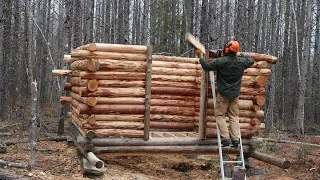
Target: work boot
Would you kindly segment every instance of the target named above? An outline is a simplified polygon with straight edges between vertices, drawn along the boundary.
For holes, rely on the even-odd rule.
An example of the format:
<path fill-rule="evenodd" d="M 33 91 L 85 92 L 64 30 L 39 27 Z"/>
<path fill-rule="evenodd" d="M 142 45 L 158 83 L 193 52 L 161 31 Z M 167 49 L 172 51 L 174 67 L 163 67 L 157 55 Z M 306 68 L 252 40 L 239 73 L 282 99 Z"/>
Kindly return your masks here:
<path fill-rule="evenodd" d="M 234 148 L 238 148 L 239 142 L 240 144 L 239 140 L 234 140 L 230 141 L 232 142 L 232 147 Z"/>
<path fill-rule="evenodd" d="M 221 146 L 224 147 L 229 146 L 231 142 L 230 143 L 230 139 L 226 139 L 222 138 L 221 141 Z"/>

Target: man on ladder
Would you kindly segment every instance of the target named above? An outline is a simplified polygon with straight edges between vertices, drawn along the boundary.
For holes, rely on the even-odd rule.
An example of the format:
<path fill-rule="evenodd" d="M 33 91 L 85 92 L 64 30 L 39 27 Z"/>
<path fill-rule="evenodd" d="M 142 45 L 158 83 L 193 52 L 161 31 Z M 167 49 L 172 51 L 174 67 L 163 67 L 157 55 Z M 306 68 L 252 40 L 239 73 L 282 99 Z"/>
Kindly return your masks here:
<path fill-rule="evenodd" d="M 240 129 L 238 117 L 239 111 L 238 104 L 240 92 L 241 84 L 241 80 L 245 69 L 253 65 L 254 62 L 252 58 L 243 56 L 239 51 L 239 44 L 236 40 L 232 40 L 225 44 L 223 51 L 222 50 L 218 50 L 216 55 L 217 59 L 209 63 L 204 60 L 202 51 L 196 48 L 196 53 L 200 60 L 201 65 L 203 69 L 210 72 L 210 79 L 212 87 L 212 91 L 214 104 L 214 111 L 216 119 L 217 125 L 217 131 L 221 171 L 222 180 L 226 179 L 224 171 L 224 163 L 239 163 L 243 165 L 234 167 L 245 169 L 244 159 Z M 222 147 L 225 147 L 230 145 L 231 142 L 233 148 L 237 148 L 240 143 L 240 155 L 241 161 L 225 161 L 223 157 Z M 217 70 L 217 98 L 215 98 L 215 87 L 213 70 Z M 227 125 L 225 117 L 226 113 L 229 118 L 230 130 L 230 135 Z M 239 175 L 243 172 L 244 177 L 242 178 L 246 179 L 245 170 L 243 171 L 239 171 L 239 173 L 234 174 L 234 178 Z"/>

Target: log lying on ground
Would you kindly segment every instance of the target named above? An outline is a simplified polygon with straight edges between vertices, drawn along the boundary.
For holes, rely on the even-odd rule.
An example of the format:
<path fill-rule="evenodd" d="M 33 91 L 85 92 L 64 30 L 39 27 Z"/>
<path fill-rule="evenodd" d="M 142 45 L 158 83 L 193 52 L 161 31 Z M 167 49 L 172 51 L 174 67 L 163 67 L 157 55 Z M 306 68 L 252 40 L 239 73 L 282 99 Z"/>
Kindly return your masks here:
<path fill-rule="evenodd" d="M 248 52 L 241 52 L 244 56 L 248 56 L 255 60 L 256 61 L 266 61 L 271 64 L 275 64 L 277 61 L 278 60 L 277 57 L 269 55 L 263 54 L 254 53 Z M 214 50 L 209 50 L 209 56 L 212 57 L 216 57 L 216 52 L 218 51 Z"/>
<path fill-rule="evenodd" d="M 121 52 L 138 53 L 146 53 L 147 49 L 147 46 L 135 45 L 131 45 L 115 44 L 97 43 L 91 43 L 78 47 L 77 49 L 83 50 L 94 51 L 100 51 L 117 52 Z"/>
<path fill-rule="evenodd" d="M 104 162 L 98 158 L 91 152 L 87 152 L 86 154 L 85 152 L 85 156 L 91 164 L 97 168 L 103 168 L 104 164 Z"/>
<path fill-rule="evenodd" d="M 23 168 L 27 168 L 28 166 L 27 165 L 23 163 L 19 163 L 13 162 L 2 160 L 0 158 L 0 164 L 5 166 L 12 167 Z"/>
<path fill-rule="evenodd" d="M 117 155 L 142 155 L 151 154 L 149 155 L 158 154 L 176 154 L 180 155 L 191 154 L 216 154 L 220 151 L 219 150 L 218 146 L 113 146 L 109 147 L 93 147 L 92 150 L 93 152 L 97 153 L 97 156 L 100 157 L 100 153 L 104 153 L 104 155 L 110 154 Z M 227 147 L 223 149 L 225 154 L 226 153 L 235 153 L 233 154 L 239 153 L 239 149 L 228 147 Z M 249 149 L 249 145 L 244 145 L 243 148 L 244 153 L 248 153 Z"/>
<path fill-rule="evenodd" d="M 114 59 L 119 60 L 138 61 L 145 61 L 146 59 L 146 54 L 138 54 L 124 53 L 110 52 L 96 51 L 78 50 L 72 50 L 71 55 L 73 57 L 89 58 L 104 59 Z"/>
<path fill-rule="evenodd" d="M 253 151 L 249 153 L 249 157 L 252 157 L 256 159 L 260 160 L 269 164 L 271 164 L 281 168 L 286 169 L 290 167 L 291 166 L 291 162 L 287 160 L 284 158 L 282 159 L 265 154 L 257 151 Z"/>

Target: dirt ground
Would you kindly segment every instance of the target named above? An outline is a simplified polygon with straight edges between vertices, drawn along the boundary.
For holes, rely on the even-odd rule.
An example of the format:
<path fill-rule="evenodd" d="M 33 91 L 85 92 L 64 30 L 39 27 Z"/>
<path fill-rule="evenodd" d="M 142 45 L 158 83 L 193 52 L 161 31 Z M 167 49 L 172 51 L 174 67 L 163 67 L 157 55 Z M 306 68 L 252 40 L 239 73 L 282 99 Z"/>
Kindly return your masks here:
<path fill-rule="evenodd" d="M 41 141 L 37 143 L 37 154 L 36 169 L 32 171 L 26 169 L 3 166 L 0 165 L 0 175 L 4 173 L 15 177 L 11 179 L 32 179 L 61 180 L 65 179 L 74 180 L 91 179 L 124 180 L 154 180 L 171 179 L 192 180 L 217 179 L 220 169 L 218 156 L 201 155 L 197 156 L 179 156 L 175 155 L 159 156 L 138 156 L 134 157 L 128 156 L 108 157 L 104 159 L 105 163 L 105 175 L 98 177 L 87 177 L 83 176 L 81 171 L 79 154 L 75 146 L 69 142 Z M 275 156 L 285 158 L 291 161 L 292 165 L 289 169 L 281 169 L 277 167 L 257 160 L 253 160 L 253 169 L 246 169 L 251 172 L 260 172 L 260 175 L 252 175 L 247 179 L 258 180 L 270 180 L 268 179 L 280 180 L 299 179 L 303 180 L 307 179 L 320 180 L 320 147 L 303 146 L 294 144 L 265 143 L 262 152 Z M 7 153 L 0 153 L 0 159 L 13 162 L 18 162 L 28 164 L 29 162 L 30 148 L 28 143 L 21 143 L 7 147 Z M 13 135 L 0 137 L 1 142 L 25 139 L 28 139 L 28 131 L 14 127 L 6 127 L 2 124 L 1 132 L 8 131 Z M 305 136 L 301 137 L 293 136 L 283 136 L 282 139 L 292 140 L 306 142 L 320 145 L 320 136 Z M 50 128 L 42 126 L 39 131 L 54 132 Z"/>

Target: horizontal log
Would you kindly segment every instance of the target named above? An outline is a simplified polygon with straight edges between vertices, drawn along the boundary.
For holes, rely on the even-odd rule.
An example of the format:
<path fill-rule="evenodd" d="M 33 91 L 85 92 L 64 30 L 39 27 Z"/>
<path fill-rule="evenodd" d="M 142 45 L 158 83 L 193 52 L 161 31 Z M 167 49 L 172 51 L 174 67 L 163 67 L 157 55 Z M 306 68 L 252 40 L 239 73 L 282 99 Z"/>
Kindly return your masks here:
<path fill-rule="evenodd" d="M 187 154 L 216 154 L 220 151 L 219 150 L 218 146 L 117 146 L 105 147 L 101 147 L 97 146 L 99 147 L 93 147 L 92 151 L 95 153 L 99 153 L 97 155 L 99 158 L 99 154 L 102 153 L 106 154 L 109 153 L 114 155 L 123 154 L 129 155 L 130 154 L 140 155 L 144 154 L 144 155 L 148 154 L 152 155 L 153 154 L 178 154 L 182 155 Z M 239 153 L 239 149 L 228 147 L 227 147 L 223 149 L 225 154 L 226 153 L 230 153 L 234 154 Z M 248 153 L 249 151 L 249 146 L 244 144 L 243 149 L 244 153 Z"/>
<path fill-rule="evenodd" d="M 154 59 L 153 58 L 152 64 L 152 68 L 158 67 L 167 68 L 185 69 L 197 70 L 196 69 L 197 64 L 193 63 L 174 62 L 167 61 L 169 62 L 162 61 L 158 61 Z"/>
<path fill-rule="evenodd" d="M 164 81 L 181 82 L 194 82 L 192 83 L 199 81 L 200 83 L 201 77 L 189 76 L 183 76 L 167 75 L 152 75 L 152 81 Z"/>
<path fill-rule="evenodd" d="M 199 97 L 187 96 L 180 96 L 166 95 L 162 95 L 152 94 L 151 97 L 153 99 L 171 100 L 187 100 L 185 101 L 189 100 L 197 102 L 200 102 L 200 98 Z"/>
<path fill-rule="evenodd" d="M 250 67 L 255 68 L 266 68 L 268 66 L 268 62 L 266 61 L 255 61 L 253 65 Z"/>
<path fill-rule="evenodd" d="M 264 95 L 260 95 L 256 96 L 252 95 L 247 95 L 241 94 L 239 97 L 239 99 L 246 100 L 252 100 L 254 104 L 261 106 L 263 106 L 265 103 L 265 99 Z M 260 89 L 259 90 L 260 92 Z"/>
<path fill-rule="evenodd" d="M 200 87 L 197 83 L 191 82 L 180 82 L 164 81 L 151 81 L 151 86 L 154 87 L 171 87 L 184 88 L 195 89 L 199 89 Z"/>
<path fill-rule="evenodd" d="M 70 66 L 71 70 L 76 70 L 89 71 L 94 72 L 98 70 L 99 68 L 99 61 L 95 59 L 89 58 L 91 59 L 86 60 L 82 60 L 74 61 Z"/>
<path fill-rule="evenodd" d="M 103 71 L 91 72 L 82 71 L 78 74 L 81 78 L 82 79 L 96 79 L 101 80 L 99 79 L 108 80 L 145 80 L 145 73 L 137 72 L 107 72 Z"/>
<path fill-rule="evenodd" d="M 72 91 L 77 93 L 81 95 L 82 96 L 101 97 L 144 97 L 145 95 L 145 89 L 143 88 L 107 88 L 101 87 L 103 88 L 97 88 L 97 90 L 93 92 L 91 92 L 85 87 L 77 87 L 73 86 L 72 89 Z"/>
<path fill-rule="evenodd" d="M 193 89 L 180 88 L 168 87 L 151 87 L 151 93 L 153 94 L 157 94 L 176 95 L 193 96 L 199 96 L 200 94 L 201 93 L 197 90 Z"/>
<path fill-rule="evenodd" d="M 72 97 L 68 96 L 61 96 L 60 99 L 60 103 L 63 104 L 71 104 L 72 100 Z"/>
<path fill-rule="evenodd" d="M 253 129 L 251 130 L 259 129 L 263 129 L 265 128 L 264 124 L 259 126 L 253 126 L 249 123 L 239 123 L 240 129 Z M 217 128 L 216 123 L 217 122 L 207 122 L 207 128 Z M 226 124 L 229 126 L 229 123 Z"/>
<path fill-rule="evenodd" d="M 259 135 L 259 131 L 255 130 L 244 129 L 240 129 L 242 139 L 243 138 L 250 138 L 254 136 L 258 136 Z M 207 128 L 206 131 L 206 137 L 209 138 L 216 138 L 217 136 L 216 128 Z"/>
<path fill-rule="evenodd" d="M 147 46 L 137 45 L 131 45 L 115 44 L 97 43 L 91 43 L 86 45 L 78 47 L 77 49 L 93 51 L 100 51 L 117 52 L 121 52 L 138 53 L 146 53 L 147 49 Z"/>
<path fill-rule="evenodd" d="M 80 103 L 74 106 L 78 109 L 77 110 L 78 114 L 105 114 L 110 113 L 129 114 L 144 114 L 145 109 L 144 106 L 145 105 L 113 105 L 97 104 L 96 106 L 92 107 L 90 107 L 84 104 Z"/>
<path fill-rule="evenodd" d="M 71 63 L 78 60 L 82 60 L 78 58 L 72 58 L 71 55 L 64 55 L 64 57 L 63 62 L 67 63 Z"/>
<path fill-rule="evenodd" d="M 111 52 L 97 51 L 79 50 L 72 50 L 71 53 L 71 57 L 79 57 L 83 58 L 84 57 L 88 58 L 105 59 L 113 59 L 120 60 L 137 61 L 146 61 L 146 54 L 139 54 L 125 53 Z"/>
<path fill-rule="evenodd" d="M 270 55 L 262 54 L 247 52 L 241 52 L 241 54 L 244 54 L 242 55 L 250 57 L 256 61 L 266 61 L 271 64 L 275 64 L 278 60 L 277 57 Z M 209 50 L 209 56 L 212 57 L 216 57 L 216 52 L 218 51 L 214 50 Z"/>
<path fill-rule="evenodd" d="M 159 129 L 174 129 L 183 130 L 181 129 L 186 130 L 192 130 L 194 128 L 194 124 L 193 122 L 189 123 L 175 122 L 165 122 L 151 121 L 150 124 L 150 128 Z"/>
<path fill-rule="evenodd" d="M 72 86 L 87 87 L 88 83 L 88 80 L 86 79 L 82 79 L 79 77 L 72 77 L 70 80 L 70 82 Z"/>
<path fill-rule="evenodd" d="M 73 75 L 73 71 L 71 70 L 65 70 L 59 69 L 56 69 L 52 70 L 52 75 L 55 76 L 72 76 Z"/>
<path fill-rule="evenodd" d="M 71 93 L 71 97 L 76 100 L 82 103 L 90 106 L 94 106 L 98 103 L 96 98 L 94 97 L 82 97 L 78 94 L 74 93 Z"/>
<path fill-rule="evenodd" d="M 197 58 L 190 58 L 184 57 L 170 56 L 156 55 L 152 55 L 152 60 L 155 61 L 160 61 L 171 62 L 188 63 L 199 64 L 199 59 Z"/>
<path fill-rule="evenodd" d="M 244 71 L 244 75 L 249 76 L 261 76 L 259 75 L 265 76 L 269 76 L 271 75 L 271 71 L 270 69 L 266 69 L 252 68 L 248 68 Z"/>
<path fill-rule="evenodd" d="M 160 114 L 175 115 L 179 115 L 194 116 L 195 112 L 195 109 L 193 108 L 185 107 L 181 107 L 165 106 L 151 106 L 150 108 L 151 114 Z"/>
<path fill-rule="evenodd" d="M 104 122 L 98 121 L 93 125 L 93 129 L 129 129 L 140 130 L 144 128 L 144 126 L 143 122 L 131 122 L 119 121 L 114 121 Z"/>
<path fill-rule="evenodd" d="M 98 86 L 101 87 L 144 87 L 145 85 L 145 84 L 144 80 L 139 81 L 131 80 L 133 81 L 127 80 L 98 80 Z"/>
<path fill-rule="evenodd" d="M 244 86 L 265 86 L 267 82 L 267 78 L 264 76 L 243 76 L 242 79 L 241 85 Z"/>
<path fill-rule="evenodd" d="M 269 164 L 271 164 L 284 169 L 288 169 L 291 165 L 291 162 L 288 160 L 284 158 L 279 158 L 271 156 L 267 154 L 262 153 L 257 151 L 253 151 L 248 154 L 249 157 L 252 157 L 261 161 L 265 162 Z"/>
<path fill-rule="evenodd" d="M 186 75 L 191 76 L 198 76 L 202 73 L 201 72 L 200 70 L 192 69 L 182 69 L 172 68 L 156 67 L 152 67 L 152 74 L 157 75 L 173 75 L 182 76 Z"/>
<path fill-rule="evenodd" d="M 89 139 L 85 137 L 81 136 L 77 136 L 76 140 L 78 144 L 91 144 L 95 146 L 179 146 L 177 145 L 182 146 L 190 145 L 199 146 L 210 145 L 210 146 L 214 145 L 218 145 L 218 139 L 209 138 L 200 140 L 196 137 L 180 138 L 175 137 L 171 138 L 151 138 L 147 141 L 144 140 L 140 138 L 97 138 Z M 242 139 L 242 144 L 244 145 L 261 143 L 264 141 L 260 138 L 253 138 L 251 139 Z"/>
<path fill-rule="evenodd" d="M 72 84 L 70 83 L 65 83 L 64 86 L 64 90 L 66 91 L 70 91 L 72 88 Z"/>
<path fill-rule="evenodd" d="M 138 138 L 138 137 L 142 138 L 144 134 L 144 131 L 142 130 L 137 130 L 119 129 L 94 129 L 96 130 L 88 131 L 90 137 L 127 137 Z"/>

